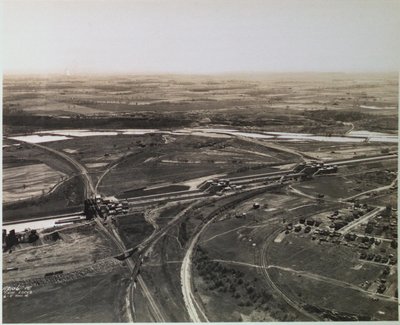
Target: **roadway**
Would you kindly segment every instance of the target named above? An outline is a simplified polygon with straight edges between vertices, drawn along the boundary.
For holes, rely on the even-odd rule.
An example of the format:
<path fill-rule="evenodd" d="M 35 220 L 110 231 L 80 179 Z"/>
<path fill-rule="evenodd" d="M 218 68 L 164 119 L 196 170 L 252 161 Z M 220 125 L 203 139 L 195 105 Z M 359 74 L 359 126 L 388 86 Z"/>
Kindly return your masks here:
<path fill-rule="evenodd" d="M 205 224 L 201 229 L 191 240 L 188 248 L 182 262 L 180 276 L 181 274 L 181 283 L 182 291 L 184 302 L 190 318 L 192 322 L 198 323 L 203 321 L 208 322 L 208 319 L 200 306 L 197 302 L 194 296 L 192 289 L 192 285 L 191 272 L 192 274 L 191 266 L 191 262 L 194 249 L 196 245 L 201 234 L 206 228 L 214 219 L 213 218 Z"/>

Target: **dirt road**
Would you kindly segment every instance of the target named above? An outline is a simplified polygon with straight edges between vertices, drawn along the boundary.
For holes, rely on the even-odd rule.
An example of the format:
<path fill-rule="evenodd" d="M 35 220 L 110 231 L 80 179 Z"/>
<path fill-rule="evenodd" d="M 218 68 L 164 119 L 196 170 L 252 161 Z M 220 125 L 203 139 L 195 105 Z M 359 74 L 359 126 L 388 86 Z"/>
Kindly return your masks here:
<path fill-rule="evenodd" d="M 197 323 L 205 321 L 208 322 L 208 320 L 205 314 L 202 309 L 197 302 L 193 294 L 192 290 L 191 267 L 191 261 L 194 249 L 201 234 L 208 224 L 209 224 L 214 220 L 212 219 L 203 226 L 203 227 L 192 239 L 184 257 L 181 268 L 181 284 L 183 296 L 186 308 L 192 321 Z"/>

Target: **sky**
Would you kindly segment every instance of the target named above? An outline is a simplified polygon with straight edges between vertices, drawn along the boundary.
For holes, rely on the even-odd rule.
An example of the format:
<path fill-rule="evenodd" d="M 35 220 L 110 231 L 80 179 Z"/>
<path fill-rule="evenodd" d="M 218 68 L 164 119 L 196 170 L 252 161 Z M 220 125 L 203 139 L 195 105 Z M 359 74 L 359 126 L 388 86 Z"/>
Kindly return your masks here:
<path fill-rule="evenodd" d="M 3 69 L 5 73 L 125 73 L 170 73 L 203 74 L 239 72 L 361 72 L 400 71 L 400 1 L 374 0 L 229 0 L 196 1 L 188 0 L 110 0 L 106 1 L 94 0 L 4 0 L 2 9 Z"/>

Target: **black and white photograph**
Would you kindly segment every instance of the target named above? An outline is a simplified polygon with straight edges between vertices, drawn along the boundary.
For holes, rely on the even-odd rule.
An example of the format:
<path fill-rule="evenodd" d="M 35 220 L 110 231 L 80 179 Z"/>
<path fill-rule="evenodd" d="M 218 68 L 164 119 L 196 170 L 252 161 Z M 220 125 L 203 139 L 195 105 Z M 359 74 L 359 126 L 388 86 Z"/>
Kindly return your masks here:
<path fill-rule="evenodd" d="M 398 279 L 398 125 L 400 50 L 400 0 L 1 0 L 2 141 L 2 303 L 1 324 L 92 323 L 216 323 L 343 322 L 399 324 Z"/>

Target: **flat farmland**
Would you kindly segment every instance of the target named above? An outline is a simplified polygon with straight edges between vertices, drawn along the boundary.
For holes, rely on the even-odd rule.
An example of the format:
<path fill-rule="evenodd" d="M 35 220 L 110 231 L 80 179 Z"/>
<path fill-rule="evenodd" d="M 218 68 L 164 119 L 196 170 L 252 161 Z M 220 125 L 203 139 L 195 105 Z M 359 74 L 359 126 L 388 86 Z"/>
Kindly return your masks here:
<path fill-rule="evenodd" d="M 127 121 L 118 121 L 117 123 L 154 126 L 174 124 L 179 120 L 186 126 L 193 124 L 221 124 L 261 128 L 268 131 L 305 132 L 343 134 L 349 130 L 349 126 L 342 122 L 353 122 L 357 129 L 395 131 L 397 127 L 397 76 L 390 74 L 349 75 L 343 74 L 263 74 L 256 76 L 243 75 L 215 76 L 116 76 L 108 80 L 102 77 L 56 77 L 28 79 L 7 76 L 4 81 L 4 109 L 6 117 L 18 115 L 25 122 L 24 127 L 29 129 L 29 124 L 41 125 L 35 122 L 35 117 L 46 116 L 62 116 L 62 119 L 49 120 L 48 123 L 72 127 L 88 125 L 88 121 L 83 121 L 80 117 L 98 117 L 90 122 L 110 128 L 115 126 L 109 119 L 118 115 L 129 117 Z M 21 123 L 5 117 L 7 128 L 21 130 Z M 21 112 L 33 118 L 21 117 Z"/>
<path fill-rule="evenodd" d="M 3 218 L 7 221 L 13 221 L 32 218 L 40 218 L 41 216 L 59 214 L 70 212 L 76 212 L 82 209 L 80 205 L 83 201 L 83 185 L 73 168 L 63 160 L 53 155 L 44 154 L 43 150 L 30 144 L 23 143 L 16 146 L 12 145 L 3 149 L 3 174 L 4 198 L 11 198 L 11 200 L 5 200 L 3 208 Z"/>
<path fill-rule="evenodd" d="M 30 199 L 47 193 L 52 190 L 57 183 L 66 175 L 54 170 L 44 164 L 34 164 L 31 165 L 7 168 L 3 169 L 3 202 L 8 203 L 26 199 Z"/>

